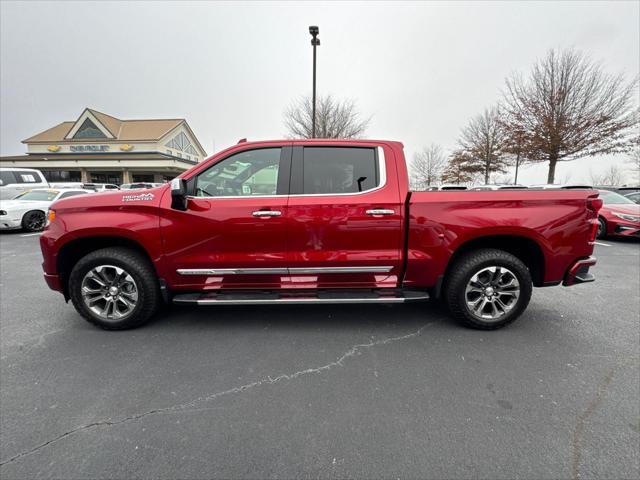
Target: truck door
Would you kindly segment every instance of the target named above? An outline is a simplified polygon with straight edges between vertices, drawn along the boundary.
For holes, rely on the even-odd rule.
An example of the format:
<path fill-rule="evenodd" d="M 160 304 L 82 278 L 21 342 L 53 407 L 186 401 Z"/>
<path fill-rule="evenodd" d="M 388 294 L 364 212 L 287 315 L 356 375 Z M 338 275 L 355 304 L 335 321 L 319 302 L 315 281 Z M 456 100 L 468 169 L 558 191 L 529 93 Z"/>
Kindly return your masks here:
<path fill-rule="evenodd" d="M 290 176 L 291 146 L 268 147 L 245 150 L 232 154 L 199 173 L 194 180 L 189 181 L 193 190 L 188 198 L 187 211 L 172 210 L 170 195 L 165 196 L 162 203 L 161 228 L 165 261 L 172 286 L 183 289 L 258 288 L 279 288 L 288 275 L 287 266 L 286 224 L 287 218 L 287 196 Z"/>
<path fill-rule="evenodd" d="M 362 143 L 357 146 L 333 145 L 325 143 L 317 145 L 294 145 L 288 215 L 288 233 L 290 288 L 357 288 L 396 287 L 401 267 L 401 202 L 392 150 L 372 144 Z"/>

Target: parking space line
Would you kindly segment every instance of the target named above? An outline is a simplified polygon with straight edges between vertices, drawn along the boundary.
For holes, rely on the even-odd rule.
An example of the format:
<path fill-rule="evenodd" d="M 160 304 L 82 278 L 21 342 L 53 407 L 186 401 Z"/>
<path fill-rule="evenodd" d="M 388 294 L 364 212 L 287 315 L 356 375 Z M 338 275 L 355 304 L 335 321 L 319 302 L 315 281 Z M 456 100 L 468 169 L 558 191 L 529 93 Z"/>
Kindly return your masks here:
<path fill-rule="evenodd" d="M 24 237 L 38 236 L 42 234 L 41 232 L 35 232 L 37 233 L 23 234 L 19 236 Z"/>
<path fill-rule="evenodd" d="M 609 247 L 612 245 L 596 241 L 594 243 L 597 245 Z"/>

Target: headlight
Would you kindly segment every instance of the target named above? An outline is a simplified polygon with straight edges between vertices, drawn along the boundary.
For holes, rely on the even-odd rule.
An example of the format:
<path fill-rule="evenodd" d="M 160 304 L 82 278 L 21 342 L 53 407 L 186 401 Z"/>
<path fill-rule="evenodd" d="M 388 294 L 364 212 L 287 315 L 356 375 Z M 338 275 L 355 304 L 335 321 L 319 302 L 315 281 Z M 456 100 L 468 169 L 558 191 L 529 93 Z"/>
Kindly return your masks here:
<path fill-rule="evenodd" d="M 614 212 L 613 214 L 618 217 L 625 220 L 632 222 L 640 222 L 640 216 L 626 214 L 616 213 Z"/>
<path fill-rule="evenodd" d="M 3 210 L 0 210 L 0 216 L 4 216 L 7 215 L 7 211 Z"/>
<path fill-rule="evenodd" d="M 49 226 L 55 219 L 56 215 L 55 210 L 53 210 L 49 209 L 47 215 L 47 221 L 45 226 Z"/>

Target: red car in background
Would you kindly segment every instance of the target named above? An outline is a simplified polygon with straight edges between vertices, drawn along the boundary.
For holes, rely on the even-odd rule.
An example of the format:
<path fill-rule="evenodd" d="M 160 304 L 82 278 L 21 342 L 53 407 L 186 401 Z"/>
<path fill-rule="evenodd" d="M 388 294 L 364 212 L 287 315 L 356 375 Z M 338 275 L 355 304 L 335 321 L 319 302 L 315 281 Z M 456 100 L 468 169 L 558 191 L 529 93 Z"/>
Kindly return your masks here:
<path fill-rule="evenodd" d="M 599 212 L 597 238 L 604 238 L 608 236 L 620 236 L 640 238 L 640 206 L 629 199 L 617 193 L 606 190 L 599 190 L 600 197 L 603 201 L 603 205 Z"/>

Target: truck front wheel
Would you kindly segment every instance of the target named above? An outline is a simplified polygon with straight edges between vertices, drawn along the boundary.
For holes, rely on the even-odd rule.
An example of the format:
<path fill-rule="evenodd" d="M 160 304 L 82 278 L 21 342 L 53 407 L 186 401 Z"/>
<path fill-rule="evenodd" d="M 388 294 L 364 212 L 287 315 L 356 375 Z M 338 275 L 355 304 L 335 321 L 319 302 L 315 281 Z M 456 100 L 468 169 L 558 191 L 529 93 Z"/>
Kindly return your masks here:
<path fill-rule="evenodd" d="M 482 249 L 465 254 L 453 264 L 445 281 L 444 298 L 452 315 L 466 326 L 477 329 L 490 330 L 500 328 L 512 322 L 527 308 L 532 292 L 532 283 L 530 271 L 521 260 L 505 251 L 494 249 Z"/>
<path fill-rule="evenodd" d="M 117 330 L 137 327 L 148 321 L 156 311 L 160 302 L 161 296 L 154 268 L 144 256 L 133 250 L 120 247 L 112 247 L 94 251 L 81 258 L 74 267 L 69 278 L 69 291 L 74 307 L 88 321 L 104 329 Z"/>

